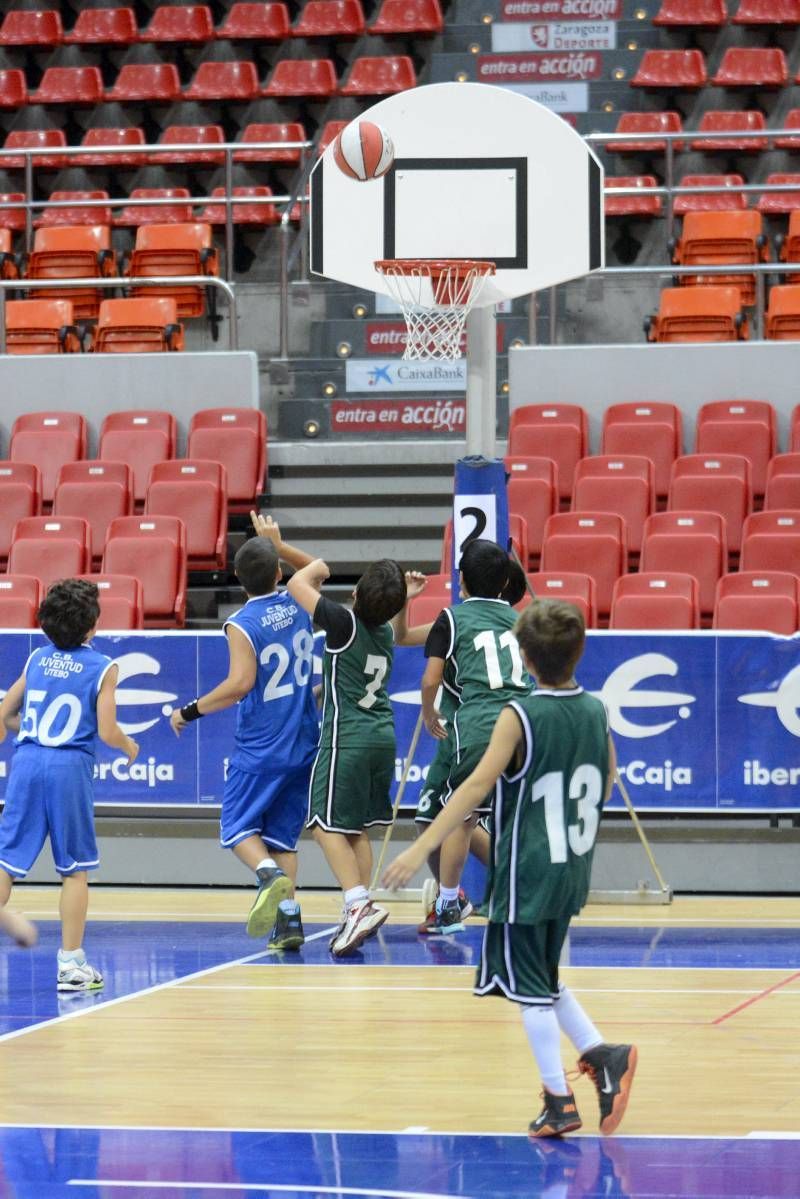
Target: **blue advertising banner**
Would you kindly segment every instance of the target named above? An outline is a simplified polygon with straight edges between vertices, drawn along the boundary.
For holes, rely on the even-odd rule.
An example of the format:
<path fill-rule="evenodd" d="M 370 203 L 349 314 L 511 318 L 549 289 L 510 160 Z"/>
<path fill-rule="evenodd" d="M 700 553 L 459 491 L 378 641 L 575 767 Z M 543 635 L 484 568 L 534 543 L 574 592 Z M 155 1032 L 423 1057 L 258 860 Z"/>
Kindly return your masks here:
<path fill-rule="evenodd" d="M 582 684 L 605 702 L 622 772 L 634 803 L 641 811 L 761 812 L 800 811 L 800 639 L 725 633 L 653 634 L 591 632 L 579 673 Z M 129 769 L 122 757 L 98 743 L 96 786 L 97 805 L 191 808 L 220 804 L 228 756 L 232 747 L 236 715 L 234 708 L 190 725 L 179 740 L 172 733 L 168 720 L 175 704 L 211 689 L 227 672 L 227 648 L 222 634 L 152 633 L 96 637 L 96 647 L 118 661 L 120 679 L 117 696 L 119 722 L 142 746 L 138 761 Z M 399 648 L 389 684 L 397 732 L 396 781 L 401 775 L 419 710 L 419 686 L 424 667 L 423 650 Z M 0 632 L 0 692 L 4 692 L 20 674 L 39 634 Z M 424 732 L 408 777 L 403 807 L 415 807 L 436 745 Z M 4 795 L 13 748 L 13 736 L 0 745 L 0 798 Z M 611 806 L 622 806 L 616 794 Z"/>

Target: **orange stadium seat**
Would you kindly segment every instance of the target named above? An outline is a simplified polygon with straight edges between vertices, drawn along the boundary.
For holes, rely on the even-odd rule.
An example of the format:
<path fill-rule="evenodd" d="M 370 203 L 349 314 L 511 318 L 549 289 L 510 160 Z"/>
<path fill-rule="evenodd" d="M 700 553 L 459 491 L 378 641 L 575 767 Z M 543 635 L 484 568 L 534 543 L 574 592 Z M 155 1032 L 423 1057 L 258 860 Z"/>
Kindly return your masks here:
<path fill-rule="evenodd" d="M 93 583 L 98 587 L 100 608 L 101 612 L 99 626 L 102 629 L 120 630 L 139 629 L 144 626 L 142 585 L 139 579 L 133 576 L 94 573 L 81 576 L 85 580 Z"/>
<path fill-rule="evenodd" d="M 185 100 L 206 101 L 246 101 L 256 99 L 260 93 L 257 70 L 254 63 L 247 61 L 229 61 L 227 62 L 205 62 L 200 64 L 189 86 L 184 93 Z"/>
<path fill-rule="evenodd" d="M 800 626 L 800 580 L 796 575 L 777 571 L 741 571 L 722 576 L 718 582 L 713 623 L 713 628 L 768 631 L 779 635 L 792 636 Z"/>
<path fill-rule="evenodd" d="M 130 167 L 144 165 L 147 160 L 147 155 L 135 152 L 135 147 L 145 145 L 145 137 L 143 129 L 135 127 L 90 128 L 84 135 L 80 145 L 90 148 L 97 147 L 124 147 L 120 153 L 89 153 L 73 156 L 70 160 L 71 164 L 77 166 L 95 166 L 110 168 L 115 166 Z"/>
<path fill-rule="evenodd" d="M 273 71 L 268 84 L 263 90 L 262 95 L 266 97 L 282 98 L 287 97 L 312 97 L 329 98 L 336 94 L 338 85 L 335 64 L 329 59 L 309 59 L 301 60 L 285 59 L 278 62 Z"/>
<path fill-rule="evenodd" d="M 7 135 L 3 148 L 4 150 L 27 149 L 42 149 L 50 147 L 65 147 L 67 143 L 64 131 L 56 129 L 30 129 L 12 131 Z M 60 170 L 68 164 L 65 155 L 51 154 L 35 155 L 32 160 L 35 170 Z M 25 165 L 25 158 L 22 154 L 3 159 L 3 168 L 7 170 L 22 170 Z"/>
<path fill-rule="evenodd" d="M 307 140 L 306 130 L 301 122 L 292 122 L 247 124 L 238 140 L 243 144 L 258 142 L 264 143 L 303 142 Z M 300 164 L 303 151 L 299 148 L 290 148 L 284 149 L 276 147 L 268 149 L 243 149 L 234 153 L 234 162 L 263 162 Z"/>
<path fill-rule="evenodd" d="M 132 514 L 133 508 L 132 475 L 126 463 L 100 460 L 83 460 L 65 464 L 59 472 L 53 503 L 53 515 L 84 515 L 90 526 L 90 552 L 92 560 L 97 564 L 101 559 L 109 524 L 114 517 Z"/>
<path fill-rule="evenodd" d="M 30 576 L 5 574 L 0 577 L 0 628 L 25 629 L 36 628 L 38 607 L 41 601 L 41 585 L 38 578 Z"/>
<path fill-rule="evenodd" d="M 225 468 L 217 461 L 194 459 L 172 459 L 153 464 L 145 500 L 145 514 L 173 516 L 183 519 L 186 529 L 187 564 L 190 570 L 224 570 L 227 556 L 227 477 Z"/>
<path fill-rule="evenodd" d="M 702 455 L 725 454 L 737 454 L 746 457 L 750 465 L 750 476 L 754 496 L 763 496 L 765 490 L 767 466 L 776 449 L 777 429 L 775 409 L 766 401 L 736 400 L 712 402 L 702 405 L 698 413 L 696 425 L 695 452 Z"/>
<path fill-rule="evenodd" d="M 553 514 L 547 521 L 541 561 L 542 571 L 565 571 L 589 574 L 594 580 L 598 615 L 601 620 L 609 615 L 613 588 L 617 578 L 627 570 L 627 533 L 624 519 L 618 515 L 609 513 L 562 513 Z"/>
<path fill-rule="evenodd" d="M 582 458 L 576 465 L 571 510 L 576 513 L 610 512 L 623 517 L 627 531 L 627 546 L 629 555 L 637 558 L 640 552 L 644 523 L 655 507 L 655 494 L 652 459 L 639 455 L 595 455 Z"/>
<path fill-rule="evenodd" d="M 10 279 L 19 277 L 19 264 L 13 252 L 12 230 L 0 226 L 0 279 Z"/>
<path fill-rule="evenodd" d="M 29 279 L 69 279 L 113 277 L 117 274 L 116 257 L 112 247 L 110 227 L 103 225 L 90 226 L 60 226 L 36 229 L 34 247 L 28 262 L 27 275 Z M 104 292 L 101 288 L 77 288 L 62 289 L 57 295 L 73 302 L 75 320 L 96 319 Z M 31 290 L 30 296 L 43 299 L 52 297 L 53 293 Z"/>
<path fill-rule="evenodd" d="M 382 0 L 379 13 L 367 31 L 374 36 L 422 35 L 442 33 L 444 22 L 439 0 Z"/>
<path fill-rule="evenodd" d="M 127 272 L 131 277 L 178 276 L 216 276 L 219 272 L 217 252 L 213 244 L 211 224 L 194 222 L 189 224 L 151 224 L 140 227 L 137 232 L 136 241 Z M 178 319 L 202 316 L 206 310 L 205 291 L 202 287 L 165 285 L 145 288 L 131 287 L 131 296 L 169 297 L 175 300 Z"/>
<path fill-rule="evenodd" d="M 6 341 L 8 354 L 54 354 L 80 352 L 81 344 L 76 326 L 72 301 L 65 299 L 44 299 L 36 300 L 6 301 Z"/>
<path fill-rule="evenodd" d="M 96 105 L 103 102 L 104 94 L 102 74 L 99 67 L 86 66 L 82 67 L 48 67 L 44 72 L 38 90 L 29 95 L 29 104 L 55 105 L 68 104 L 74 106 Z"/>
<path fill-rule="evenodd" d="M 766 125 L 764 114 L 759 110 L 709 110 L 702 115 L 698 128 L 699 133 L 740 132 L 746 134 L 765 129 Z M 765 151 L 768 147 L 768 141 L 765 137 L 744 136 L 735 138 L 704 137 L 693 139 L 690 147 L 693 151 L 706 152 L 720 151 L 727 154 Z"/>
<path fill-rule="evenodd" d="M 776 186 L 784 185 L 791 186 L 798 190 L 767 192 L 760 196 L 756 207 L 762 214 L 773 215 L 780 215 L 789 214 L 800 207 L 800 174 L 779 172 L 771 172 L 765 181 L 767 185 Z"/>
<path fill-rule="evenodd" d="M 181 351 L 184 347 L 184 328 L 177 320 L 176 300 L 166 296 L 151 296 L 112 300 L 106 300 L 101 303 L 94 345 L 95 352 L 138 353 Z"/>
<path fill-rule="evenodd" d="M 23 231 L 25 227 L 25 216 L 23 208 L 13 207 L 0 208 L 0 227 L 14 231 Z M 12 193 L 0 193 L 0 204 L 12 204 L 18 201 L 24 201 L 25 197 L 24 193 L 16 192 Z"/>
<path fill-rule="evenodd" d="M 159 145 L 195 145 L 198 149 L 150 152 L 149 160 L 153 165 L 193 163 L 211 165 L 224 165 L 224 152 L 201 148 L 211 145 L 223 143 L 226 139 L 221 125 L 170 125 L 162 133 L 158 140 Z"/>
<path fill-rule="evenodd" d="M 4 564 L 8 557 L 14 528 L 17 522 L 24 517 L 41 515 L 42 506 L 41 479 L 38 467 L 29 463 L 19 463 L 11 461 L 0 461 L 0 559 Z"/>
<path fill-rule="evenodd" d="M 125 206 L 114 219 L 114 226 L 138 226 L 152 224 L 181 223 L 192 223 L 193 219 L 192 207 L 190 203 L 172 203 Z M 158 199 L 187 201 L 190 197 L 190 191 L 184 187 L 172 188 L 135 188 L 130 192 L 129 200 L 154 200 Z"/>
<path fill-rule="evenodd" d="M 359 57 L 352 62 L 347 80 L 340 89 L 340 94 L 344 96 L 365 96 L 393 94 L 415 87 L 417 82 L 412 59 L 407 56 L 380 56 L 378 57 Z"/>
<path fill-rule="evenodd" d="M 800 509 L 800 451 L 775 455 L 768 465 L 764 503 L 764 509 Z M 798 564 L 798 573 L 800 573 L 800 564 Z"/>
<path fill-rule="evenodd" d="M 163 5 L 156 8 L 149 24 L 139 35 L 140 42 L 169 43 L 203 43 L 214 38 L 214 27 L 210 8 L 204 5 L 187 5 L 181 6 Z"/>
<path fill-rule="evenodd" d="M 19 69 L 5 69 L 0 71 L 0 109 L 19 109 L 28 103 L 28 94 L 25 73 Z"/>
<path fill-rule="evenodd" d="M 668 498 L 668 509 L 674 511 L 690 511 L 703 510 L 718 513 L 725 519 L 728 548 L 733 555 L 740 551 L 743 524 L 752 508 L 752 491 L 749 460 L 741 455 L 716 453 L 712 455 L 699 453 L 678 457 L 673 465 Z"/>
<path fill-rule="evenodd" d="M 695 342 L 734 341 L 749 337 L 748 323 L 741 310 L 741 292 L 737 286 L 710 286 L 666 288 L 661 291 L 659 312 L 649 319 L 648 340 L 662 342 Z"/>
<path fill-rule="evenodd" d="M 341 39 L 361 36 L 365 31 L 365 17 L 360 0 L 307 0 L 297 21 L 291 30 L 291 36 L 301 38 L 319 38 L 330 37 Z"/>
<path fill-rule="evenodd" d="M 165 104 L 175 102 L 181 98 L 181 85 L 177 67 L 172 63 L 145 63 L 141 64 L 127 64 L 122 66 L 112 88 L 108 91 L 106 99 L 111 102 L 148 102 Z"/>
<path fill-rule="evenodd" d="M 513 549 L 523 567 L 529 558 L 527 526 L 524 518 L 515 513 L 509 513 L 509 531 Z M 445 526 L 440 567 L 441 574 L 446 574 L 451 567 L 452 549 L 452 519 L 450 519 Z"/>
<path fill-rule="evenodd" d="M 717 579 L 727 570 L 728 554 L 725 520 L 719 513 L 699 511 L 666 511 L 651 515 L 645 525 L 640 563 L 640 572 L 685 572 L 695 577 L 698 583 L 698 597 L 701 614 L 709 619 L 713 611 Z"/>
<path fill-rule="evenodd" d="M 756 571 L 771 570 L 797 573 L 800 560 L 800 510 L 786 509 L 772 509 L 750 514 L 744 524 L 740 565 L 741 571 Z"/>
<path fill-rule="evenodd" d="M 227 472 L 229 510 L 236 512 L 248 512 L 256 503 L 259 496 L 265 489 L 267 424 L 265 414 L 258 408 L 231 408 L 203 409 L 192 416 L 188 432 L 187 453 L 188 458 L 210 459 L 222 463 Z"/>
<path fill-rule="evenodd" d="M 614 133 L 638 134 L 679 133 L 683 130 L 681 114 L 675 111 L 641 112 L 624 113 L 619 117 Z M 667 144 L 666 140 L 638 140 L 634 137 L 629 141 L 608 143 L 607 148 L 611 153 L 648 155 L 665 153 Z M 672 143 L 675 153 L 683 149 L 683 142 L 677 139 Z"/>
<path fill-rule="evenodd" d="M 122 46 L 134 44 L 138 41 L 138 32 L 135 14 L 131 7 L 115 8 L 82 9 L 78 14 L 76 22 L 71 31 L 64 36 L 64 44 L 93 45 L 115 45 Z"/>
<path fill-rule="evenodd" d="M 184 523 L 174 516 L 142 516 L 120 517 L 111 522 L 103 559 L 103 573 L 131 575 L 142 583 L 144 623 L 146 628 L 183 627 L 185 623 L 186 603 L 186 537 Z"/>
<path fill-rule="evenodd" d="M 729 189 L 724 191 L 695 192 L 675 195 L 672 212 L 676 215 L 684 215 L 691 212 L 702 212 L 740 210 L 747 209 L 747 200 L 746 193 L 734 189 L 744 185 L 744 177 L 738 173 L 718 174 L 685 174 L 679 181 L 678 188 L 701 187 L 705 186 Z"/>
<path fill-rule="evenodd" d="M 781 261 L 792 262 L 800 262 L 800 212 L 792 211 L 789 215 L 788 231 L 786 237 L 779 240 L 779 256 Z"/>
<path fill-rule="evenodd" d="M 14 528 L 7 566 L 10 573 L 32 576 L 40 580 L 44 591 L 55 581 L 82 574 L 87 570 L 90 560 L 90 532 L 88 522 L 78 517 L 33 516 L 21 519 Z"/>
<path fill-rule="evenodd" d="M 657 26 L 679 28 L 720 28 L 727 23 L 727 10 L 725 0 L 661 0 L 661 7 L 651 23 Z"/>
<path fill-rule="evenodd" d="M 80 413 L 43 411 L 22 415 L 16 419 L 13 426 L 9 447 L 9 457 L 12 461 L 22 463 L 35 463 L 41 472 L 43 505 L 47 508 L 51 505 L 59 470 L 64 463 L 83 458 L 86 452 L 86 427 L 84 418 Z"/>
<path fill-rule="evenodd" d="M 652 49 L 645 51 L 636 73 L 630 82 L 631 86 L 672 92 L 679 91 L 694 91 L 705 87 L 707 82 L 707 70 L 705 56 L 700 49 L 670 50 L 662 50 Z"/>
<path fill-rule="evenodd" d="M 234 186 L 231 195 L 247 202 L 239 202 L 232 205 L 232 215 L 234 224 L 265 226 L 279 225 L 281 218 L 280 210 L 273 204 L 259 203 L 251 202 L 261 198 L 269 198 L 274 194 L 271 187 L 265 186 Z M 226 224 L 226 205 L 221 203 L 207 205 L 200 210 L 199 219 L 212 226 L 221 226 Z M 225 199 L 226 191 L 224 187 L 213 188 L 211 196 Z"/>
<path fill-rule="evenodd" d="M 233 3 L 216 33 L 218 39 L 237 40 L 282 41 L 289 36 L 290 20 L 287 5 L 281 2 L 263 3 L 245 3 Z"/>
<path fill-rule="evenodd" d="M 51 193 L 49 204 L 54 206 L 58 201 L 59 207 L 47 207 L 33 223 L 35 228 L 50 228 L 63 225 L 72 226 L 84 225 L 93 226 L 107 226 L 111 224 L 111 208 L 103 204 L 86 204 L 85 201 L 107 201 L 109 196 L 107 191 L 100 189 L 94 190 L 56 190 Z"/>
<path fill-rule="evenodd" d="M 134 501 L 138 504 L 143 504 L 151 470 L 154 464 L 173 457 L 175 452 L 177 432 L 175 418 L 171 413 L 159 410 L 126 410 L 112 413 L 106 416 L 101 426 L 98 450 L 99 459 L 126 463 L 132 471 Z"/>
<path fill-rule="evenodd" d="M 605 176 L 605 193 L 604 205 L 606 217 L 628 217 L 651 218 L 661 215 L 662 209 L 662 199 L 660 195 L 649 194 L 645 189 L 641 195 L 613 195 L 608 192 L 621 188 L 634 188 L 649 189 L 659 186 L 655 175 L 627 176 Z"/>
<path fill-rule="evenodd" d="M 750 26 L 794 26 L 800 24 L 800 0 L 741 0 L 733 20 L 734 24 Z"/>
<path fill-rule="evenodd" d="M 534 568 L 540 559 L 546 520 L 558 509 L 557 471 L 554 463 L 550 459 L 520 458 L 511 460 L 512 465 L 506 467 L 510 472 L 507 488 L 509 512 L 520 516 L 525 520 L 528 537 L 528 559 L 524 566 Z"/>
<path fill-rule="evenodd" d="M 653 463 L 655 492 L 658 498 L 666 498 L 672 464 L 682 449 L 682 420 L 679 408 L 673 404 L 647 401 L 611 405 L 605 410 L 603 418 L 602 454 L 634 454 L 647 456 Z"/>
<path fill-rule="evenodd" d="M 700 617 L 697 581 L 692 575 L 681 573 L 640 573 L 621 576 L 614 585 L 609 625 L 610 629 L 692 630 L 700 627 Z"/>
<path fill-rule="evenodd" d="M 558 599 L 573 604 L 582 611 L 587 628 L 597 628 L 597 617 L 594 580 L 590 575 L 577 572 L 542 571 L 537 573 L 528 574 L 527 578 L 538 598 Z"/>
<path fill-rule="evenodd" d="M 560 498 L 566 500 L 571 498 L 575 468 L 578 461 L 588 452 L 588 418 L 585 410 L 576 405 L 560 404 L 522 405 L 511 412 L 509 422 L 508 454 L 512 456 L 545 456 L 552 459 L 557 465 Z"/>
<path fill-rule="evenodd" d="M 60 11 L 52 10 L 13 10 L 7 12 L 0 27 L 0 46 L 54 47 L 59 45 L 64 37 Z"/>
<path fill-rule="evenodd" d="M 760 48 L 735 46 L 726 49 L 717 71 L 711 81 L 713 86 L 735 89 L 744 88 L 783 88 L 788 82 L 788 67 L 784 51 L 778 47 Z"/>
<path fill-rule="evenodd" d="M 763 232 L 763 218 L 756 209 L 741 211 L 690 212 L 685 217 L 681 236 L 675 249 L 673 261 L 682 265 L 714 265 L 758 263 L 769 259 L 769 248 Z M 725 275 L 721 274 L 707 275 L 681 275 L 681 286 L 734 286 L 739 288 L 743 305 L 755 304 L 755 276 L 746 274 Z"/>

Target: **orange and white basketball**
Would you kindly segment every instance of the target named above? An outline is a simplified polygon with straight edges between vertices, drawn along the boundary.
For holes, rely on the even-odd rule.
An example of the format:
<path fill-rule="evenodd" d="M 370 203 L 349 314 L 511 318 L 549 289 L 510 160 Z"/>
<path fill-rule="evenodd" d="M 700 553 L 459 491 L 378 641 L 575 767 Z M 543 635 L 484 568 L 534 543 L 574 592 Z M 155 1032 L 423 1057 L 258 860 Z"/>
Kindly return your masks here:
<path fill-rule="evenodd" d="M 351 122 L 339 133 L 334 144 L 334 159 L 339 169 L 347 176 L 356 180 L 365 181 L 382 177 L 390 168 L 394 159 L 394 148 L 391 138 L 385 130 L 378 125 L 365 120 Z"/>

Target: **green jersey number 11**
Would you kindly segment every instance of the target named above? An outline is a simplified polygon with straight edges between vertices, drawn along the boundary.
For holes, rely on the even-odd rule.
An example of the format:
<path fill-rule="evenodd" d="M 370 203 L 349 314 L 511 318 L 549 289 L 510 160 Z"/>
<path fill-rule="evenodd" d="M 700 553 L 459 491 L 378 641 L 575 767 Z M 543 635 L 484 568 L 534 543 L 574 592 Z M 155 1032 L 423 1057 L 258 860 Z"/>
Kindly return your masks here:
<path fill-rule="evenodd" d="M 573 853 L 580 856 L 590 851 L 594 845 L 599 823 L 601 802 L 603 797 L 604 782 L 599 768 L 590 764 L 579 765 L 569 779 L 568 798 L 577 801 L 577 813 L 578 823 L 566 825 L 564 809 L 565 805 L 564 772 L 549 772 L 536 779 L 531 790 L 531 801 L 544 800 L 545 822 L 552 864 L 565 863 L 568 858 L 568 844 Z"/>
<path fill-rule="evenodd" d="M 507 630 L 498 636 L 493 630 L 485 630 L 474 637 L 473 644 L 476 650 L 483 652 L 487 674 L 489 688 L 494 691 L 506 685 L 501 665 L 500 656 L 501 649 L 507 651 L 511 661 L 511 684 L 521 688 L 525 686 L 524 667 L 516 638 L 511 630 Z"/>

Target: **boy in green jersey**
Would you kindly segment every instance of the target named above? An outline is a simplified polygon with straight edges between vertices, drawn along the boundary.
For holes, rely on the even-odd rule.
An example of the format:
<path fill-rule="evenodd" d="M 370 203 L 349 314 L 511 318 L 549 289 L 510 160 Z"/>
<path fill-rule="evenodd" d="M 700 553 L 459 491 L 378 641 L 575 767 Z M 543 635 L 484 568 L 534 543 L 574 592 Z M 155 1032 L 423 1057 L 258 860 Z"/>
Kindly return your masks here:
<path fill-rule="evenodd" d="M 560 1031 L 572 1041 L 579 1054 L 578 1069 L 594 1082 L 600 1102 L 600 1133 L 612 1134 L 623 1118 L 637 1062 L 635 1045 L 608 1045 L 568 988 L 559 983 L 559 958 L 572 916 L 579 912 L 588 895 L 593 851 L 602 810 L 612 788 L 617 763 L 604 706 L 576 683 L 573 672 L 583 652 L 585 629 L 582 614 L 570 603 L 535 600 L 520 617 L 515 630 L 526 665 L 537 681 L 537 690 L 503 707 L 484 756 L 428 830 L 386 870 L 384 881 L 390 887 L 402 886 L 431 852 L 479 806 L 487 792 L 502 778 L 493 809 L 492 854 L 488 886 L 489 912 L 474 993 L 502 995 L 522 1005 L 523 1023 L 543 1080 L 544 1109 L 530 1125 L 530 1136 L 556 1136 L 579 1128 L 582 1123 L 560 1059 Z"/>

